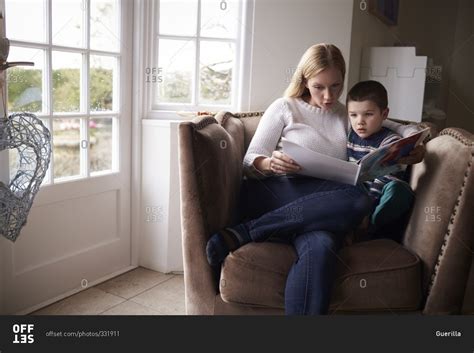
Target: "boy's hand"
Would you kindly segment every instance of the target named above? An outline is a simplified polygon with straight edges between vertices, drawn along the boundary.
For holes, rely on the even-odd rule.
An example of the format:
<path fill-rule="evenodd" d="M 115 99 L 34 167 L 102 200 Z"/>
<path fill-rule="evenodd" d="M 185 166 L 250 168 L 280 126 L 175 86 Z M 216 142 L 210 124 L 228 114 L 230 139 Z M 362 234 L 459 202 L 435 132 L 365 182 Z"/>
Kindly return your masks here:
<path fill-rule="evenodd" d="M 422 144 L 416 147 L 410 152 L 408 156 L 404 157 L 403 157 L 397 162 L 400 164 L 406 164 L 408 165 L 420 163 L 423 160 L 426 150 L 425 146 Z"/>

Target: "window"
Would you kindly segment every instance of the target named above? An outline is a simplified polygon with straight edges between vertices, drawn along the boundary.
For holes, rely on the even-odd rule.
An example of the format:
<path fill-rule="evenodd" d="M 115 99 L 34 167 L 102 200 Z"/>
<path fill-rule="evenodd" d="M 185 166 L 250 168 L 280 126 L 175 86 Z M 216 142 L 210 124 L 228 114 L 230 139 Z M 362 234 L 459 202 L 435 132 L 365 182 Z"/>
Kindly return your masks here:
<path fill-rule="evenodd" d="M 119 101 L 119 91 L 121 56 L 120 25 L 121 0 L 6 0 L 6 32 L 11 44 L 9 61 L 34 61 L 33 67 L 20 66 L 7 70 L 8 109 L 10 113 L 24 111 L 35 113 L 49 129 L 53 137 L 53 156 L 48 175 L 43 184 L 47 184 L 113 173 L 118 171 L 118 120 L 121 114 L 121 105 Z M 15 175 L 16 154 L 10 153 L 10 174 Z"/>
<path fill-rule="evenodd" d="M 145 83 L 151 85 L 151 109 L 155 111 L 210 110 L 231 109 L 237 106 L 239 84 L 239 73 L 241 65 L 241 44 L 243 23 L 244 1 L 234 0 L 160 0 L 155 9 L 155 33 L 154 38 L 153 67 L 147 67 Z"/>

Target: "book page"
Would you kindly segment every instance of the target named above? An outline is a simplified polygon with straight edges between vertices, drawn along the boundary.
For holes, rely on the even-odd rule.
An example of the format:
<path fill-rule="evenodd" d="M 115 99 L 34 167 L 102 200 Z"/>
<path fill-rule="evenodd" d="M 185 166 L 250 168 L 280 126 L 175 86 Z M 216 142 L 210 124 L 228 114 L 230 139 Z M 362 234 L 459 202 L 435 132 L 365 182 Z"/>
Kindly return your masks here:
<path fill-rule="evenodd" d="M 355 185 L 356 183 L 359 172 L 359 165 L 353 163 L 328 156 L 311 150 L 301 146 L 282 137 L 283 152 L 301 166 L 301 170 L 297 173 L 304 175 L 330 180 L 336 181 L 348 184 Z"/>

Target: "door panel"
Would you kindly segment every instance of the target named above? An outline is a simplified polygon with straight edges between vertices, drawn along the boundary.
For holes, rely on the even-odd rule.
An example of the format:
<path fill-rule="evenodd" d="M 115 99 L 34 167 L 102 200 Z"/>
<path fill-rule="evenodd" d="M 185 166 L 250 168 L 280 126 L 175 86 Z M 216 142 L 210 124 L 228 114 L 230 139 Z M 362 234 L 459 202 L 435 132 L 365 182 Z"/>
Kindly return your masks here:
<path fill-rule="evenodd" d="M 85 252 L 92 248 L 102 246 L 120 240 L 120 235 L 118 231 L 120 228 L 117 208 L 119 191 L 115 190 L 100 194 L 63 201 L 36 207 L 30 212 L 28 224 L 22 229 L 22 236 L 17 241 L 13 249 L 13 269 L 16 276 L 47 264 L 62 261 L 66 258 Z M 100 210 L 100 217 L 95 213 Z M 54 219 L 54 222 L 48 221 Z M 48 244 L 53 246 L 44 246 Z"/>

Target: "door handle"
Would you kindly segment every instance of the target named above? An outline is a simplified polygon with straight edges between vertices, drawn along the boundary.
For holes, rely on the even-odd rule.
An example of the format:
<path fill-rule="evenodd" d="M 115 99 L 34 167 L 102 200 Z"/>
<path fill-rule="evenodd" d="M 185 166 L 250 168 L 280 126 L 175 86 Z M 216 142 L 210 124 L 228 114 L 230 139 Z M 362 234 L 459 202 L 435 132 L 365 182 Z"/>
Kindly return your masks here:
<path fill-rule="evenodd" d="M 9 53 L 10 45 L 10 41 L 6 38 L 1 38 L 0 41 L 0 72 L 16 66 L 34 66 L 34 63 L 32 62 L 21 61 L 17 62 L 7 62 L 7 60 Z"/>
<path fill-rule="evenodd" d="M 0 65 L 0 71 L 3 71 L 12 67 L 19 66 L 34 66 L 34 63 L 32 62 L 26 62 L 20 61 L 22 62 L 4 62 L 4 63 Z"/>

